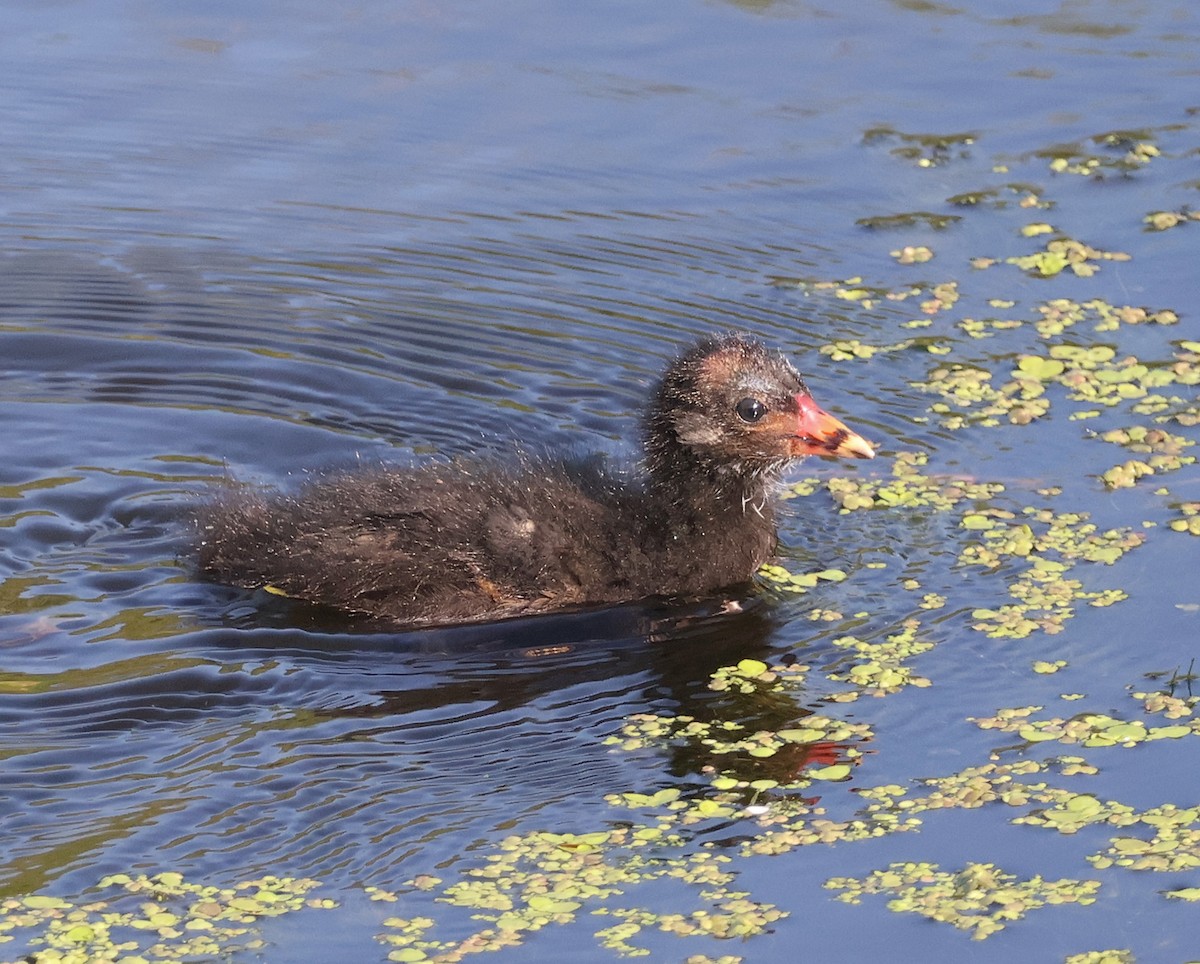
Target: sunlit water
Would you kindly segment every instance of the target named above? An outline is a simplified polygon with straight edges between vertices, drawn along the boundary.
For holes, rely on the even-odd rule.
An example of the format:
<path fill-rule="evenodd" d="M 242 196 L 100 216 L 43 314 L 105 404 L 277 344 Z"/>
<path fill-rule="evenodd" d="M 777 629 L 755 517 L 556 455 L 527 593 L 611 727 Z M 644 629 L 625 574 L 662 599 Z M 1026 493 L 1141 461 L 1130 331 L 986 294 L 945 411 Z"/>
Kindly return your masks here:
<path fill-rule="evenodd" d="M 173 871 L 219 885 L 262 874 L 315 877 L 342 907 L 267 925 L 268 961 L 384 958 L 384 917 L 433 912 L 461 939 L 472 925 L 459 907 L 367 902 L 364 884 L 397 891 L 421 873 L 453 880 L 514 832 L 603 830 L 629 815 L 602 800 L 606 793 L 702 785 L 707 759 L 679 751 L 615 752 L 604 743 L 632 713 L 711 714 L 710 673 L 741 659 L 795 656 L 814 668 L 811 684 L 760 725 L 785 726 L 815 709 L 869 725 L 875 734 L 851 781 L 812 791 L 846 819 L 857 789 L 954 773 L 1020 741 L 966 722 L 1010 706 L 1134 716 L 1149 673 L 1186 673 L 1197 651 L 1197 541 L 1166 529 L 1176 502 L 1200 499 L 1195 466 L 1108 493 L 1095 477 L 1129 455 L 1090 434 L 1139 422 L 1125 407 L 1084 422 L 1056 388 L 1051 415 L 1029 426 L 946 428 L 928 412 L 934 397 L 911 385 L 948 360 L 994 368 L 998 384 L 1039 338 L 1030 330 L 973 340 L 954 324 L 963 318 L 1027 318 L 1049 297 L 1174 309 L 1181 324 L 1080 330 L 1074 341 L 1166 362 L 1179 338 L 1195 338 L 1197 223 L 1146 233 L 1145 215 L 1197 204 L 1200 19 L 1190 4 L 985 5 L 741 3 L 605 4 L 195 5 L 185 10 L 84 2 L 10 8 L 0 46 L 0 241 L 0 425 L 0 771 L 1 893 L 80 896 L 108 873 Z M 189 566 L 189 508 L 228 479 L 287 487 L 313 470 L 525 447 L 635 458 L 636 412 L 657 371 L 698 333 L 746 328 L 795 356 L 819 401 L 881 445 L 874 464 L 805 466 L 801 476 L 886 478 L 898 451 L 928 452 L 929 471 L 1006 484 L 997 507 L 1048 506 L 1147 533 L 1147 542 L 1114 566 L 1079 569 L 1088 590 L 1123 587 L 1131 598 L 1105 609 L 1079 605 L 1061 634 L 994 640 L 970 628 L 972 610 L 1005 602 L 1005 575 L 954 565 L 965 538 L 956 515 L 899 508 L 839 515 L 825 490 L 790 503 L 781 551 L 792 571 L 841 568 L 850 578 L 714 617 L 719 602 L 611 611 L 415 633 L 368 632 L 271 598 L 204 583 Z M 1141 962 L 1190 960 L 1200 952 L 1195 910 L 1159 891 L 1199 885 L 1198 876 L 1089 866 L 1115 830 L 1091 827 L 1074 837 L 1010 823 L 1014 810 L 989 807 L 927 815 L 920 832 L 741 859 L 733 843 L 757 832 L 750 818 L 696 830 L 694 841 L 728 850 L 741 889 L 791 915 L 744 944 L 644 933 L 658 960 L 731 953 L 752 961 L 1057 960 L 1095 949 L 1130 948 Z M 987 941 L 886 908 L 884 897 L 839 904 L 821 884 L 902 861 L 991 862 L 1021 877 L 1100 879 L 1098 904 L 1037 910 Z M 1196 805 L 1197 737 L 1086 753 L 1101 772 L 1078 790 L 1138 807 Z M 850 633 L 878 642 L 915 616 L 933 649 L 910 662 L 933 686 L 833 707 L 818 702 L 845 659 L 832 640 Z M 1132 254 L 1089 277 L 1030 278 L 1010 265 L 973 270 L 969 258 L 1025 255 L 1038 246 L 1018 229 L 1039 220 L 1101 249 Z M 501 958 L 607 960 L 586 914 Z M 958 281 L 961 301 L 930 314 L 915 299 L 848 299 L 812 284 L 856 277 L 880 292 Z M 1140 169 L 1053 174 L 1049 150 L 1113 159 L 1140 140 L 1162 152 Z M 818 349 L 847 338 L 878 345 L 936 333 L 949 354 L 912 349 L 841 361 Z M 869 229 L 857 221 L 912 211 L 960 217 L 951 226 Z M 657 912 L 692 912 L 697 897 L 668 891 L 644 898 Z M 923 243 L 935 260 L 902 266 L 888 252 Z M 997 194 L 967 208 L 946 199 L 991 188 Z M 1039 676 L 1031 662 L 1062 659 L 1067 670 Z M 920 609 L 923 591 L 947 596 L 944 609 Z M 846 614 L 831 623 L 807 618 L 815 608 Z M 1031 192 L 1055 206 L 1022 209 Z M 1132 131 L 1111 148 L 1094 137 Z"/>

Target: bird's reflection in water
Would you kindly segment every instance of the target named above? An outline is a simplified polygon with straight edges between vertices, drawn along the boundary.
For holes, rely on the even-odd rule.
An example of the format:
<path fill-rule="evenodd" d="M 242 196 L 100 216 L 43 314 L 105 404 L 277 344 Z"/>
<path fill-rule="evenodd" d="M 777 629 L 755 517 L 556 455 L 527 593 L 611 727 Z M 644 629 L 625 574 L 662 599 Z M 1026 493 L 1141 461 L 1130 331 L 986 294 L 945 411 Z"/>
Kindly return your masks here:
<path fill-rule="evenodd" d="M 412 719 L 462 720 L 481 727 L 488 716 L 510 713 L 571 690 L 585 703 L 592 688 L 619 694 L 624 715 L 653 712 L 705 721 L 732 713 L 747 732 L 790 727 L 813 712 L 804 689 L 762 687 L 741 695 L 715 692 L 708 686 L 715 671 L 747 659 L 786 664 L 806 659 L 775 644 L 781 624 L 768 601 L 754 597 L 686 604 L 640 604 L 401 633 L 372 631 L 369 621 L 357 624 L 359 632 L 347 635 L 344 613 L 286 602 L 274 611 L 274 620 L 289 628 L 262 629 L 264 610 L 258 610 L 259 630 L 212 636 L 228 656 L 249 651 L 264 657 L 285 651 L 315 667 L 335 663 L 341 675 L 358 666 L 359 700 L 309 709 L 310 721 L 359 719 L 400 726 Z M 745 776 L 789 782 L 806 766 L 828 764 L 839 758 L 839 746 L 820 744 L 786 746 L 771 760 L 749 758 L 755 770 Z M 730 767 L 734 759 L 715 754 L 697 742 L 671 746 L 668 771 L 677 776 Z"/>

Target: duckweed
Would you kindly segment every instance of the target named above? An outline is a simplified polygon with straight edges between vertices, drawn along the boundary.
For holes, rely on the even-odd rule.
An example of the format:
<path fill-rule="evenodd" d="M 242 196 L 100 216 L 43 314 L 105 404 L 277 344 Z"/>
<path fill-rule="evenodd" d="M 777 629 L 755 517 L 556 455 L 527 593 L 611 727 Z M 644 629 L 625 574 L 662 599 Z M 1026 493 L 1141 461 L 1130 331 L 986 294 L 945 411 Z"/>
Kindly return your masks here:
<path fill-rule="evenodd" d="M 223 888 L 189 883 L 177 872 L 164 872 L 152 875 L 115 874 L 101 880 L 96 888 L 100 893 L 78 903 L 40 894 L 0 900 L 0 943 L 22 936 L 33 950 L 27 960 L 33 964 L 83 964 L 224 958 L 238 951 L 258 951 L 266 945 L 255 926 L 262 918 L 275 917 L 304 908 L 329 909 L 338 906 L 333 900 L 308 896 L 320 885 L 316 880 L 268 876 Z"/>
<path fill-rule="evenodd" d="M 1175 211 L 1158 211 L 1147 214 L 1143 220 L 1148 231 L 1164 231 L 1195 220 L 1200 220 L 1200 212 L 1190 211 L 1185 208 Z"/>
<path fill-rule="evenodd" d="M 1044 906 L 1071 903 L 1086 905 L 1094 902 L 1100 883 L 1092 880 L 1069 880 L 1047 881 L 1038 876 L 1025 880 L 1004 872 L 991 863 L 969 863 L 957 872 L 941 871 L 936 863 L 892 863 L 887 869 L 874 871 L 865 878 L 835 877 L 825 883 L 826 888 L 843 891 L 836 899 L 857 905 L 865 895 L 882 894 L 891 896 L 888 906 L 892 911 L 914 913 L 970 932 L 973 939 L 982 940 L 1003 929 L 1008 922 L 1021 919 L 1030 912 Z"/>
<path fill-rule="evenodd" d="M 1119 445 L 1145 458 L 1128 460 L 1102 473 L 1101 478 L 1108 489 L 1132 486 L 1140 477 L 1173 471 L 1197 461 L 1194 456 L 1183 454 L 1184 450 L 1195 443 L 1182 435 L 1173 434 L 1163 429 L 1141 426 L 1133 426 L 1129 428 L 1111 430 L 1100 435 L 1099 439 Z"/>
<path fill-rule="evenodd" d="M 832 478 L 826 483 L 828 491 L 844 513 L 863 509 L 886 509 L 928 507 L 941 511 L 945 511 L 964 501 L 980 501 L 989 499 L 1005 490 L 1000 483 L 981 483 L 954 476 L 939 478 L 923 474 L 920 469 L 928 463 L 928 455 L 917 452 L 900 452 L 893 461 L 890 480 Z"/>
<path fill-rule="evenodd" d="M 1200 808 L 1179 808 L 1171 803 L 1141 812 L 1135 816 L 1136 823 L 1153 828 L 1155 834 L 1149 839 L 1131 836 L 1112 837 L 1109 848 L 1087 859 L 1099 870 L 1115 866 L 1131 869 L 1164 872 L 1194 871 L 1200 867 Z M 1134 826 L 1134 820 L 1125 825 Z"/>
<path fill-rule="evenodd" d="M 619 918 L 621 923 L 598 931 L 596 935 L 602 945 L 628 956 L 647 956 L 650 951 L 630 945 L 629 940 L 644 929 L 652 927 L 679 936 L 709 936 L 723 939 L 751 937 L 764 932 L 771 924 L 789 915 L 773 905 L 756 903 L 743 897 L 733 899 L 717 904 L 712 911 L 696 911 L 689 915 L 679 914 L 656 914 L 638 909 L 604 910 L 604 914 Z M 702 956 L 694 956 L 687 959 L 697 962 L 713 960 Z M 717 961 L 740 961 L 740 958 L 721 957 Z"/>
<path fill-rule="evenodd" d="M 1063 660 L 1048 661 L 1042 660 L 1035 660 L 1032 664 L 1033 672 L 1041 674 L 1054 674 L 1067 666 L 1067 662 Z"/>
<path fill-rule="evenodd" d="M 1170 325 L 1178 323 L 1178 316 L 1171 310 L 1151 311 L 1145 307 L 1125 306 L 1116 306 L 1099 299 L 1078 302 L 1064 298 L 1055 298 L 1036 306 L 1039 317 L 1033 325 L 1041 337 L 1049 339 L 1088 321 L 1092 322 L 1092 330 L 1096 332 L 1115 332 L 1123 325 L 1153 324 Z"/>
<path fill-rule="evenodd" d="M 915 674 L 911 668 L 903 665 L 903 661 L 933 648 L 933 644 L 916 639 L 919 622 L 913 618 L 905 621 L 902 632 L 888 636 L 883 643 L 869 643 L 852 636 L 846 636 L 833 640 L 833 646 L 853 652 L 855 660 L 845 672 L 829 673 L 831 680 L 851 683 L 860 692 L 875 696 L 887 695 L 908 686 L 927 687 L 932 681 Z"/>
<path fill-rule="evenodd" d="M 1017 319 L 1001 319 L 997 318 L 979 319 L 967 317 L 959 320 L 956 325 L 960 330 L 973 339 L 980 339 L 993 337 L 1000 332 L 1021 327 L 1025 323 Z"/>
<path fill-rule="evenodd" d="M 890 255 L 901 264 L 907 265 L 925 263 L 933 259 L 934 253 L 929 247 L 922 245 L 907 245 L 900 249 L 891 251 Z"/>
<path fill-rule="evenodd" d="M 1005 258 L 1005 263 L 1013 264 L 1034 277 L 1052 277 L 1067 269 L 1081 277 L 1090 277 L 1099 270 L 1097 261 L 1128 261 L 1131 257 L 1126 253 L 1104 251 L 1070 238 L 1060 236 L 1047 242 L 1043 250 L 1030 255 Z M 1047 225 L 1034 225 L 1034 234 L 1041 233 L 1043 228 L 1053 230 Z"/>
<path fill-rule="evenodd" d="M 834 360 L 868 359 L 882 352 L 892 352 L 902 350 L 910 345 L 912 341 L 905 341 L 886 346 L 878 346 L 866 345 L 856 339 L 849 339 L 821 346 L 819 350 L 821 354 L 827 355 Z"/>
<path fill-rule="evenodd" d="M 1181 515 L 1177 518 L 1173 519 L 1167 524 L 1172 531 L 1187 533 L 1194 535 L 1200 535 L 1200 502 L 1181 502 L 1174 506 Z"/>
<path fill-rule="evenodd" d="M 1124 176 L 1145 166 L 1162 154 L 1159 149 L 1152 141 L 1149 132 L 1137 132 L 1145 136 L 1131 137 L 1129 132 L 1113 132 L 1093 138 L 1093 142 L 1102 148 L 1109 148 L 1109 153 L 1095 153 L 1080 144 L 1067 144 L 1035 151 L 1034 156 L 1048 160 L 1049 170 L 1057 174 L 1069 174 L 1093 178 L 1101 178 L 1114 175 Z"/>
<path fill-rule="evenodd" d="M 767 587 L 780 592 L 803 593 L 823 582 L 840 582 L 846 579 L 848 575 L 841 569 L 828 569 L 808 573 L 794 574 L 785 567 L 777 564 L 766 564 L 757 571 L 760 579 Z"/>
<path fill-rule="evenodd" d="M 1094 607 L 1108 606 L 1127 597 L 1123 590 L 1085 591 L 1081 582 L 1066 575 L 1079 561 L 1112 565 L 1127 552 L 1145 542 L 1145 534 L 1126 529 L 1098 530 L 1085 513 L 1055 513 L 1047 509 L 1025 508 L 1026 522 L 1009 521 L 1002 513 L 964 515 L 962 527 L 981 533 L 982 541 L 970 541 L 959 554 L 959 565 L 995 569 L 1019 559 L 1028 564 L 1007 586 L 1012 603 L 973 610 L 974 628 L 992 637 L 1024 638 L 1039 630 L 1051 634 L 1063 631 L 1065 621 L 1074 615 L 1074 603 L 1085 602 Z"/>
<path fill-rule="evenodd" d="M 933 167 L 970 156 L 967 148 L 974 144 L 978 135 L 972 132 L 962 132 L 949 134 L 905 133 L 885 124 L 868 129 L 863 136 L 864 144 L 896 143 L 890 152 L 893 156 L 914 162 L 918 167 Z"/>
<path fill-rule="evenodd" d="M 1137 819 L 1133 808 L 1115 801 L 1102 801 L 1089 794 L 1075 794 L 1064 791 L 1058 791 L 1052 795 L 1055 799 L 1056 806 L 1033 811 L 1026 815 L 1013 819 L 1014 824 L 1048 827 L 1064 834 L 1073 834 L 1086 826 L 1095 824 L 1128 825 Z"/>
<path fill-rule="evenodd" d="M 394 951 L 455 960 L 477 950 L 520 944 L 532 930 L 589 912 L 607 919 L 596 939 L 619 954 L 646 956 L 636 939 L 647 932 L 728 937 L 754 937 L 785 913 L 736 891 L 729 859 L 706 834 L 736 822 L 741 857 L 781 854 L 802 846 L 850 842 L 917 830 L 939 810 L 1008 807 L 1014 824 L 1066 834 L 1102 829 L 1113 836 L 1088 862 L 1105 870 L 1190 870 L 1197 865 L 1197 813 L 1167 805 L 1142 811 L 1075 786 L 1100 772 L 1086 753 L 1126 752 L 1145 743 L 1200 734 L 1191 691 L 1133 692 L 1137 710 L 1125 714 L 1092 710 L 1083 694 L 1063 694 L 1058 711 L 1021 705 L 969 720 L 1009 741 L 987 763 L 903 785 L 859 786 L 870 765 L 871 723 L 841 719 L 829 709 L 864 695 L 884 697 L 930 685 L 912 666 L 937 641 L 909 617 L 884 634 L 855 629 L 835 639 L 826 666 L 773 664 L 749 657 L 713 673 L 705 715 L 632 714 L 606 742 L 613 752 L 669 753 L 685 776 L 670 785 L 611 792 L 604 799 L 623 815 L 613 828 L 572 835 L 513 836 L 457 884 L 433 886 L 430 895 L 477 911 L 480 928 L 466 940 L 432 942 L 424 917 L 388 925 Z M 896 322 L 910 337 L 876 343 L 848 336 L 820 348 L 834 362 L 867 362 L 903 351 L 946 353 L 916 386 L 933 396 L 927 415 L 949 430 L 1029 425 L 1058 414 L 1100 428 L 1087 436 L 1122 449 L 1122 458 L 1091 482 L 1116 490 L 1191 464 L 1192 440 L 1174 428 L 1200 425 L 1200 343 L 1185 340 L 1144 359 L 1096 338 L 1116 338 L 1130 326 L 1172 326 L 1180 320 L 1173 310 L 1055 297 L 1020 310 L 1011 298 L 991 298 L 982 318 L 952 318 L 960 293 L 955 281 L 889 288 L 852 277 L 839 280 L 776 278 L 771 282 L 869 309 L 884 301 L 917 303 L 921 317 Z M 875 512 L 906 520 L 944 513 L 938 523 L 955 538 L 955 565 L 977 591 L 969 605 L 956 607 L 953 593 L 910 564 L 895 577 L 916 613 L 936 611 L 938 621 L 964 621 L 989 637 L 1023 638 L 1062 631 L 1079 605 L 1108 606 L 1126 598 L 1122 589 L 1088 587 L 1088 566 L 1115 566 L 1149 538 L 1144 524 L 1100 528 L 1084 513 L 998 502 L 1005 485 L 930 472 L 924 453 L 900 452 L 886 474 L 804 480 L 786 495 L 830 498 L 840 513 Z M 1049 903 L 1092 903 L 1100 885 L 1094 880 L 1020 879 L 992 864 L 973 863 L 951 872 L 929 863 L 910 863 L 826 882 L 848 903 L 873 893 L 889 896 L 889 908 L 952 924 L 979 940 Z M 1039 153 L 1054 173 L 1099 176 L 1135 171 L 1161 156 L 1149 132 L 1127 130 Z M 1043 246 L 1022 257 L 972 260 L 979 269 L 1005 262 L 1051 283 L 1061 274 L 1090 278 L 1106 263 L 1130 259 L 1062 235 L 1040 219 L 1020 231 Z M 701 888 L 701 908 L 656 915 L 621 899 L 633 888 L 664 878 Z M 968 141 L 923 139 L 884 127 L 868 133 L 868 142 L 893 142 L 893 153 L 927 167 L 952 160 Z M 855 567 L 796 574 L 781 565 L 764 566 L 759 579 L 772 592 L 804 592 L 887 564 L 861 559 Z M 955 205 L 1003 205 L 1002 189 L 1024 208 L 1050 208 L 1041 186 L 1012 184 L 951 198 Z M 949 217 L 918 211 L 861 220 L 866 228 L 945 227 Z M 1170 530 L 1200 534 L 1200 502 L 1173 502 Z M 963 343 L 1022 338 L 986 361 L 957 351 Z M 1068 661 L 1040 652 L 1023 663 L 1040 675 L 1065 671 Z M 900 265 L 927 263 L 933 251 L 913 244 L 890 251 Z M 1069 961 L 1115 964 L 1133 958 L 1126 950 L 1075 954 Z M 1182 225 L 1184 212 L 1152 212 L 1145 223 L 1158 231 Z M 845 620 L 837 609 L 813 609 L 811 620 Z M 1193 887 L 1166 892 L 1176 901 L 1197 899 Z M 1062 486 L 1042 484 L 1036 491 L 1046 498 L 1061 496 Z M 1003 595 L 979 598 L 989 584 Z"/>
<path fill-rule="evenodd" d="M 1136 964 L 1136 960 L 1133 954 L 1127 950 L 1110 949 L 1099 951 L 1093 951 L 1069 956 L 1064 960 L 1064 964 Z"/>
<path fill-rule="evenodd" d="M 1156 726 L 1137 719 L 1122 719 L 1099 713 L 1082 713 L 1070 718 L 1052 716 L 1042 719 L 1033 719 L 1033 714 L 1044 708 L 1038 705 L 1000 710 L 994 716 L 969 718 L 981 728 L 1016 734 L 1028 744 L 1053 740 L 1065 744 L 1077 744 L 1088 747 L 1132 746 L 1144 742 L 1165 739 L 1177 739 L 1200 734 L 1200 718 L 1193 718 L 1185 723 L 1172 723 Z M 1144 705 L 1149 713 L 1174 714 L 1167 719 L 1180 719 L 1192 711 L 1171 697 L 1161 700 L 1147 698 Z"/>
<path fill-rule="evenodd" d="M 787 914 L 773 905 L 760 903 L 727 889 L 734 876 L 727 868 L 729 857 L 704 851 L 651 861 L 636 855 L 646 845 L 679 847 L 683 841 L 657 825 L 639 824 L 585 835 L 538 833 L 506 837 L 484 865 L 467 871 L 465 879 L 444 889 L 436 899 L 471 909 L 484 926 L 463 940 L 438 940 L 428 936 L 435 923 L 431 917 L 387 918 L 381 940 L 392 949 L 389 960 L 455 962 L 480 951 L 520 946 L 531 934 L 549 925 L 570 923 L 591 903 L 590 914 L 616 918 L 618 923 L 595 932 L 600 945 L 629 956 L 645 956 L 649 951 L 629 943 L 641 930 L 652 928 L 680 936 L 744 938 L 759 934 Z M 612 903 L 631 888 L 667 878 L 702 889 L 705 907 L 689 913 L 656 913 Z M 660 802 L 674 805 L 678 798 L 667 795 Z"/>
<path fill-rule="evenodd" d="M 988 203 L 994 207 L 1003 207 L 1003 202 L 999 200 L 1000 196 L 1000 190 L 993 188 L 985 188 L 980 190 L 965 192 L 946 198 L 947 203 L 957 206 L 971 207 Z"/>
<path fill-rule="evenodd" d="M 804 717 L 799 725 L 776 730 L 752 730 L 732 720 L 701 721 L 689 716 L 667 717 L 650 714 L 636 714 L 627 719 L 618 736 L 607 738 L 606 743 L 626 751 L 673 744 L 687 744 L 715 757 L 744 754 L 760 759 L 771 757 L 787 748 L 800 745 L 839 744 L 868 739 L 871 735 L 870 728 L 864 724 L 853 724 L 817 714 Z M 807 781 L 797 780 L 793 785 L 804 786 Z"/>
<path fill-rule="evenodd" d="M 1067 835 L 1102 831 L 1113 836 L 1086 860 L 1099 871 L 1194 872 L 1200 865 L 1200 812 L 1168 803 L 1145 810 L 1075 788 L 1100 772 L 1090 757 L 1200 735 L 1197 699 L 1181 686 L 1131 693 L 1137 708 L 1125 713 L 1061 710 L 1087 697 L 1065 693 L 1057 711 L 1034 705 L 1005 708 L 968 721 L 1007 740 L 986 763 L 900 785 L 862 786 L 874 724 L 839 718 L 838 706 L 866 695 L 920 701 L 931 682 L 910 665 L 938 640 L 914 618 L 900 618 L 887 635 L 857 626 L 834 640 L 824 666 L 745 659 L 712 673 L 704 716 L 633 713 L 604 743 L 615 753 L 672 754 L 671 785 L 616 789 L 604 795 L 612 819 L 567 831 L 508 835 L 450 882 L 423 873 L 399 891 L 364 888 L 373 906 L 425 902 L 431 911 L 384 918 L 380 937 L 390 960 L 455 962 L 479 952 L 520 946 L 539 930 L 597 916 L 599 945 L 626 956 L 648 956 L 636 940 L 649 932 L 724 939 L 755 938 L 786 917 L 787 911 L 736 890 L 735 860 L 917 831 L 940 811 L 1008 807 L 1012 823 Z M 776 278 L 771 283 L 868 309 L 882 302 L 916 304 L 922 317 L 896 323 L 912 336 L 881 345 L 846 337 L 819 349 L 834 362 L 866 361 L 908 350 L 955 356 L 935 363 L 916 386 L 934 398 L 926 414 L 947 430 L 1031 425 L 1067 407 L 1071 419 L 1102 426 L 1088 437 L 1122 448 L 1124 459 L 1098 476 L 1106 489 L 1122 489 L 1193 463 L 1192 440 L 1165 427 L 1200 425 L 1200 342 L 1183 340 L 1143 360 L 1115 342 L 1129 326 L 1173 326 L 1180 318 L 1171 310 L 1053 297 L 1021 310 L 1010 298 L 990 298 L 985 318 L 953 318 L 961 294 L 957 281 L 889 287 L 850 277 L 839 280 Z M 1078 605 L 1107 606 L 1125 598 L 1122 589 L 1085 589 L 1086 566 L 1114 566 L 1148 538 L 1134 527 L 1099 528 L 1083 513 L 996 503 L 1004 484 L 929 471 L 925 453 L 899 452 L 885 477 L 811 478 L 790 489 L 791 497 L 827 495 L 841 514 L 871 512 L 905 521 L 942 513 L 938 523 L 954 540 L 956 574 L 968 576 L 976 596 L 959 608 L 927 572 L 908 566 L 895 577 L 917 613 L 938 611 L 928 621 L 964 621 L 988 637 L 1017 639 L 1060 632 Z M 317 882 L 267 878 L 220 890 L 185 884 L 177 873 L 140 878 L 117 875 L 100 884 L 120 893 L 85 905 L 37 894 L 3 901 L 0 938 L 35 932 L 34 961 L 138 960 L 139 955 L 213 958 L 262 947 L 255 923 L 266 917 L 334 902 L 309 896 Z M 980 940 L 1048 904 L 1093 902 L 1098 881 L 1021 879 L 989 863 L 969 863 L 956 872 L 915 861 L 825 882 L 845 902 L 886 894 L 889 909 L 948 923 Z M 1054 173 L 1095 177 L 1133 172 L 1160 157 L 1149 133 L 1133 130 L 1038 153 Z M 1103 263 L 1130 259 L 1063 236 L 1048 222 L 1036 220 L 1019 231 L 1044 247 L 1021 257 L 972 259 L 978 269 L 1006 262 L 1041 279 L 1094 276 Z M 927 168 L 964 156 L 973 135 L 911 135 L 881 127 L 867 139 L 894 143 L 893 154 Z M 800 573 L 769 564 L 758 575 L 773 592 L 800 593 L 849 578 L 844 568 Z M 1052 207 L 1039 185 L 1010 184 L 957 195 L 950 204 L 1004 206 L 1007 192 L 1022 209 Z M 637 890 L 657 883 L 695 890 L 695 907 L 661 914 L 631 906 Z M 959 217 L 922 211 L 862 219 L 868 228 L 946 227 Z M 1200 535 L 1200 501 L 1171 503 L 1170 531 Z M 1198 218 L 1195 213 L 1158 211 L 1146 215 L 1147 230 L 1166 231 Z M 1101 950 L 1071 956 L 1071 964 L 1119 964 L 1133 959 L 1127 950 Z M 1061 672 L 1068 662 L 1040 652 L 1013 661 L 1039 674 Z M 461 916 L 440 936 L 436 906 L 462 908 L 474 923 L 464 935 Z M 890 253 L 903 266 L 930 262 L 932 249 L 910 244 Z M 981 339 L 1002 349 L 986 360 L 958 350 Z M 1164 891 L 1174 901 L 1200 900 L 1200 887 Z M 697 955 L 688 964 L 732 964 L 740 958 Z M 812 609 L 813 621 L 842 621 L 837 609 Z M 851 571 L 882 571 L 885 562 L 859 562 Z M 736 847 L 715 841 L 735 825 Z M 1042 485 L 1038 494 L 1057 498 L 1062 487 Z M 981 596 L 992 585 L 1000 599 Z"/>
<path fill-rule="evenodd" d="M 1181 397 L 1163 395 L 1157 390 L 1172 385 L 1190 387 L 1200 383 L 1200 355 L 1190 347 L 1196 343 L 1182 341 L 1173 361 L 1146 365 L 1131 357 L 1118 358 L 1114 349 L 1103 344 L 1086 348 L 1072 345 L 1051 345 L 1045 355 L 1018 355 L 1009 382 L 994 386 L 990 370 L 960 363 L 937 365 L 923 382 L 913 382 L 914 386 L 942 396 L 943 400 L 929 407 L 947 428 L 960 428 L 968 424 L 990 426 L 1002 424 L 1001 419 L 1013 424 L 1026 424 L 1048 413 L 1052 402 L 1046 395 L 1047 385 L 1059 385 L 1067 389 L 1068 400 L 1110 407 L 1130 402 L 1132 412 L 1169 419 L 1178 416 L 1190 420 L 1191 408 Z"/>
<path fill-rule="evenodd" d="M 951 215 L 927 211 L 912 211 L 888 215 L 883 215 L 861 218 L 854 222 L 859 226 L 875 230 L 888 230 L 921 226 L 937 230 L 943 230 L 961 221 L 963 217 L 956 215 Z"/>
<path fill-rule="evenodd" d="M 913 382 L 914 386 L 941 395 L 945 401 L 932 404 L 929 409 L 947 428 L 960 428 L 968 424 L 999 425 L 1001 417 L 1013 424 L 1027 424 L 1049 412 L 1050 401 L 1042 397 L 1046 389 L 1036 379 L 1027 378 L 1022 382 L 1012 381 L 999 388 L 992 386 L 992 372 L 984 368 L 958 363 L 935 366 L 925 382 Z"/>

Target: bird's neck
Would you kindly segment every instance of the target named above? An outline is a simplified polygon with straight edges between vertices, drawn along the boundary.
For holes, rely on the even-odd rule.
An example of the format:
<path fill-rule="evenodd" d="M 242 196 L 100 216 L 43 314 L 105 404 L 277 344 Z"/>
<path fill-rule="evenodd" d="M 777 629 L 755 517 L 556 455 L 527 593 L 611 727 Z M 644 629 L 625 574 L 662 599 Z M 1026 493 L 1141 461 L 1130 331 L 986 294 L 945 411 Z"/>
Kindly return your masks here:
<path fill-rule="evenodd" d="M 661 504 L 688 515 L 736 517 L 744 515 L 751 524 L 773 524 L 772 491 L 777 480 L 776 473 L 755 471 L 739 465 L 712 460 L 673 439 L 659 439 L 647 445 L 646 464 L 649 493 Z"/>

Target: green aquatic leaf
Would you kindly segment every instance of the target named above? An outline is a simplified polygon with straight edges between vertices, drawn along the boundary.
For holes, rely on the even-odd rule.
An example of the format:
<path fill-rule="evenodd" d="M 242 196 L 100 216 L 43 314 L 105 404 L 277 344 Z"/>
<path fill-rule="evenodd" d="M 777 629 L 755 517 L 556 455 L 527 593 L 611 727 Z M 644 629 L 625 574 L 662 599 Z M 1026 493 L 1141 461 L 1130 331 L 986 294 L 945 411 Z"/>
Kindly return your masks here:
<path fill-rule="evenodd" d="M 1062 361 L 1056 359 L 1025 355 L 1020 357 L 1018 361 L 1018 370 L 1022 374 L 1040 381 L 1049 381 L 1055 379 L 1065 371 L 1066 367 Z"/>
<path fill-rule="evenodd" d="M 578 909 L 581 905 L 578 901 L 566 900 L 544 895 L 535 895 L 528 898 L 527 905 L 534 911 L 545 914 L 559 914 L 570 913 Z"/>
<path fill-rule="evenodd" d="M 1191 726 L 1181 725 L 1172 725 L 1174 726 L 1151 727 L 1147 733 L 1147 739 L 1177 739 L 1192 735 L 1194 731 Z"/>
<path fill-rule="evenodd" d="M 815 742 L 826 738 L 827 731 L 814 728 L 799 727 L 783 729 L 776 732 L 778 738 L 786 742 L 802 744 Z"/>
<path fill-rule="evenodd" d="M 835 764 L 827 766 L 806 770 L 805 775 L 810 778 L 819 780 L 836 781 L 843 780 L 850 776 L 853 768 L 847 764 Z"/>

